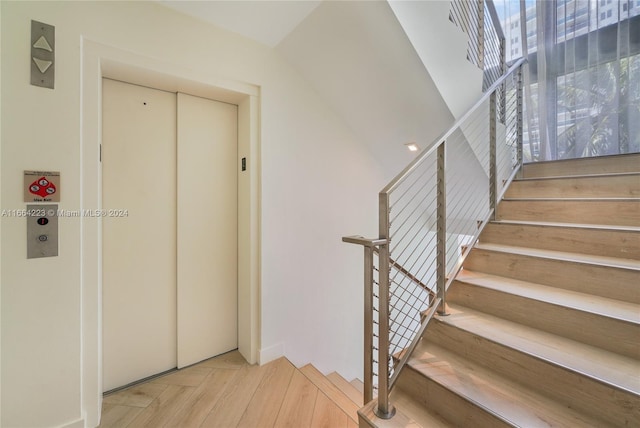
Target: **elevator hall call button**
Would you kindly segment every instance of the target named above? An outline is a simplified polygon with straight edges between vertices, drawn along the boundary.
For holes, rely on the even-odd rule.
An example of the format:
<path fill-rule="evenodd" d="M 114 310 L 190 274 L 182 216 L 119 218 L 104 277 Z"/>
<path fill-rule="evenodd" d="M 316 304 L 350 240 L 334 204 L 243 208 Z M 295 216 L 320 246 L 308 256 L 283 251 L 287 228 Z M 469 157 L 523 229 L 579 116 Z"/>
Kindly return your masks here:
<path fill-rule="evenodd" d="M 26 229 L 27 247 L 27 258 L 32 259 L 58 256 L 58 204 L 27 204 L 27 211 L 31 213 L 43 213 L 38 215 L 26 216 L 27 225 Z"/>

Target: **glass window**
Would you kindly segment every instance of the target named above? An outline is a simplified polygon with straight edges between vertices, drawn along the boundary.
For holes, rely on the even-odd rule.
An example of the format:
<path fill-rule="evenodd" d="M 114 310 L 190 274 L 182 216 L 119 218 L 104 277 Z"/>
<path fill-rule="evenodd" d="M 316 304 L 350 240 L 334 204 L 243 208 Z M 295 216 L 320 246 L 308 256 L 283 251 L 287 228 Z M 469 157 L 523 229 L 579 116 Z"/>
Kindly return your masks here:
<path fill-rule="evenodd" d="M 546 81 L 548 86 L 545 94 L 539 93 L 536 85 L 532 84 L 529 102 L 537 112 L 538 101 L 553 105 L 553 109 L 539 109 L 547 112 L 546 122 L 554 131 L 547 132 L 548 140 L 541 138 L 548 146 L 540 145 L 537 113 L 532 114 L 528 128 L 531 135 L 524 135 L 524 156 L 533 159 L 554 159 L 634 152 L 640 152 L 640 56 L 637 51 L 631 51 L 628 46 L 631 41 L 613 27 L 620 21 L 629 20 L 630 34 L 635 28 L 636 21 L 630 21 L 632 17 L 640 14 L 640 0 L 557 0 L 557 6 L 546 10 L 541 8 L 546 2 L 534 2 L 536 9 L 532 15 L 527 7 L 527 30 L 536 29 L 536 12 L 545 11 L 540 19 L 550 19 L 556 21 L 542 27 L 554 26 L 556 46 L 564 47 L 564 57 L 557 69 L 551 70 L 541 67 L 533 79 Z M 535 43 L 536 35 L 528 32 L 527 44 Z M 517 55 L 517 46 L 511 45 L 512 54 Z M 595 50 L 599 55 L 590 55 Z M 577 39 L 573 44 L 569 39 Z"/>

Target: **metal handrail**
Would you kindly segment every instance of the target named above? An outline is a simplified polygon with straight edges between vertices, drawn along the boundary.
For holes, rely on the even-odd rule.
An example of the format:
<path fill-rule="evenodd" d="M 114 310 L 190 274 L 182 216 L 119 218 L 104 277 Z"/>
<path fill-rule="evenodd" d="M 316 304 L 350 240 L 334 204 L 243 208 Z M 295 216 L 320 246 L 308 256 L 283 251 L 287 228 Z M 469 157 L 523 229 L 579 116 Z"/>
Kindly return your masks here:
<path fill-rule="evenodd" d="M 446 131 L 437 138 L 432 146 L 428 150 L 421 153 L 402 171 L 381 190 L 379 194 L 388 194 L 393 190 L 427 157 L 435 152 L 441 144 L 459 128 L 461 124 L 465 122 L 483 103 L 485 103 L 492 93 L 496 91 L 519 67 L 527 62 L 526 58 L 521 58 L 513 64 L 502 77 L 495 82 L 472 107 L 471 107 Z"/>
<path fill-rule="evenodd" d="M 497 201 L 503 196 L 506 186 L 498 191 L 498 172 L 496 147 L 498 123 L 504 125 L 505 132 L 503 136 L 506 141 L 515 141 L 517 152 L 515 165 L 506 165 L 511 169 L 505 181 L 509 183 L 514 178 L 522 164 L 522 66 L 526 63 L 526 59 L 520 59 L 490 87 L 487 92 L 426 150 L 422 153 L 379 192 L 379 237 L 374 239 L 351 236 L 343 238 L 344 242 L 363 245 L 365 252 L 365 403 L 373 399 L 373 355 L 374 269 L 374 254 L 378 255 L 378 308 L 377 336 L 378 366 L 378 405 L 374 412 L 379 418 L 391 418 L 395 411 L 389 400 L 389 393 L 397 380 L 403 367 L 420 340 L 430 320 L 436 312 L 441 315 L 447 315 L 446 291 L 455 278 L 483 227 L 494 218 Z M 464 245 L 451 270 L 447 270 L 447 207 L 445 163 L 445 144 L 449 138 L 453 144 L 461 138 L 466 139 L 465 132 L 476 132 L 470 129 L 488 119 L 489 125 L 489 156 L 482 161 L 489 163 L 489 187 L 488 194 L 490 201 L 487 215 L 479 223 L 476 232 L 464 233 L 471 245 Z M 390 242 L 391 238 L 390 195 L 414 172 L 418 172 L 418 178 L 423 175 L 416 169 L 429 157 L 436 156 L 436 186 L 432 191 L 436 192 L 436 259 L 435 287 L 428 286 L 412 271 L 413 266 L 406 266 L 391 257 Z M 427 308 L 422 310 L 417 330 L 412 327 L 409 336 L 403 333 L 400 344 L 404 348 L 398 355 L 396 364 L 391 364 L 390 320 L 390 303 L 391 269 L 395 269 L 420 288 L 428 292 Z M 510 95 L 516 99 L 509 102 L 510 122 L 503 121 L 504 105 L 498 102 L 498 96 L 505 96 L 508 83 L 512 83 Z M 468 209 L 455 206 L 459 200 L 454 187 L 452 198 L 454 212 Z M 415 179 L 405 184 L 409 189 L 425 185 Z M 396 201 L 414 198 L 403 190 Z M 407 316 L 405 311 L 401 320 L 394 319 L 394 324 L 403 326 Z M 429 245 L 431 241 L 414 244 L 411 239 L 405 245 Z M 488 118 L 481 108 L 489 101 Z M 422 257 L 414 249 L 410 257 Z M 425 306 L 420 305 L 408 308 L 412 310 Z M 398 349 L 398 342 L 394 342 L 393 349 Z M 405 232 L 398 242 L 402 242 Z M 408 289 L 400 289 L 403 294 Z M 407 322 L 413 322 L 410 316 Z M 425 294 L 420 299 L 427 299 Z"/>
<path fill-rule="evenodd" d="M 359 235 L 347 236 L 342 238 L 342 242 L 360 245 L 364 248 L 365 269 L 364 286 L 364 350 L 364 378 L 363 399 L 365 404 L 373 399 L 373 393 L 374 389 L 373 380 L 373 360 L 372 356 L 373 342 L 373 297 L 374 297 L 372 288 L 373 282 L 373 272 L 374 268 L 373 255 L 378 253 L 378 247 L 388 243 L 388 240 L 376 238 L 366 238 Z M 412 281 L 428 292 L 436 306 L 439 302 L 431 289 L 398 263 L 393 260 L 389 260 L 391 265 Z M 429 313 L 425 314 L 425 318 L 432 318 L 434 310 Z"/>

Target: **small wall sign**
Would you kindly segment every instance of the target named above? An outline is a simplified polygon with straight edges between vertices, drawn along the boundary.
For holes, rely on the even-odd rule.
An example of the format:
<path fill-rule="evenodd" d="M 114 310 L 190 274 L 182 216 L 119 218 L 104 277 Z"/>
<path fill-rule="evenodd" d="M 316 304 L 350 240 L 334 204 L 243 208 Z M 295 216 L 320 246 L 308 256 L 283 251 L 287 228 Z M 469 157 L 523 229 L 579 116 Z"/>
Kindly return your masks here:
<path fill-rule="evenodd" d="M 24 201 L 28 203 L 33 202 L 60 202 L 60 172 L 46 171 L 24 171 Z"/>

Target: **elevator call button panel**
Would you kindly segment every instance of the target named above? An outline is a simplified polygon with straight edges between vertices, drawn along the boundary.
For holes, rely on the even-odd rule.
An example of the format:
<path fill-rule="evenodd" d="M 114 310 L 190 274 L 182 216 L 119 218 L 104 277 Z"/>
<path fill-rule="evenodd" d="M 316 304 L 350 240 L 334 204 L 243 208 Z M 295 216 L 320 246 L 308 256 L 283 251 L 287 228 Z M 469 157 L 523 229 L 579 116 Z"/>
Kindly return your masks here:
<path fill-rule="evenodd" d="M 27 259 L 58 256 L 58 205 L 27 205 Z"/>

